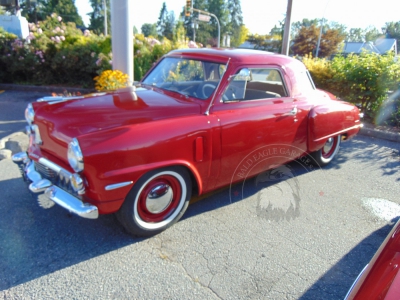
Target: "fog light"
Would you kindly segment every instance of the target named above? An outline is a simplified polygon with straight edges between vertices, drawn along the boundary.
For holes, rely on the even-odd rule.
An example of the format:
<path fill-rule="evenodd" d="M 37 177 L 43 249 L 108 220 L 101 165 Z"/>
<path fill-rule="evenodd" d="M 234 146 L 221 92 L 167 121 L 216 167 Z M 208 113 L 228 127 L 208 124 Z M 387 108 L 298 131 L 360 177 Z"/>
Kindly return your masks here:
<path fill-rule="evenodd" d="M 82 194 L 85 192 L 82 178 L 77 174 L 76 173 L 72 175 L 71 176 L 71 185 L 75 192 L 76 192 L 81 195 Z"/>

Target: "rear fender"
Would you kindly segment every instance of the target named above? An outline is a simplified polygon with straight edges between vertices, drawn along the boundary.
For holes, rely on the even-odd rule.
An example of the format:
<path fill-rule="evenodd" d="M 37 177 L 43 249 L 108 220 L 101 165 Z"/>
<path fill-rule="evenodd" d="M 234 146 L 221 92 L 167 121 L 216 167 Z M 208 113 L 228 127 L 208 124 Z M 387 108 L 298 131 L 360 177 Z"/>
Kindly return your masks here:
<path fill-rule="evenodd" d="M 329 137 L 340 135 L 345 135 L 346 139 L 350 138 L 356 134 L 357 134 L 361 126 L 358 108 L 351 104 L 346 102 L 333 100 L 323 104 L 318 105 L 311 109 L 308 118 L 309 118 L 308 127 L 308 151 L 311 152 L 317 151 L 323 147 Z"/>

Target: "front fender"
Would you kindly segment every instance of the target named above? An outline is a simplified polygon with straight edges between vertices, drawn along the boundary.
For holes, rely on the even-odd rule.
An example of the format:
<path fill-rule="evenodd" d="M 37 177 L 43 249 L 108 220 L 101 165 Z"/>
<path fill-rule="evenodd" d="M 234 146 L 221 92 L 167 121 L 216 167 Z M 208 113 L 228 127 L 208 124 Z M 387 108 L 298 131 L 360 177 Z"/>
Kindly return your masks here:
<path fill-rule="evenodd" d="M 210 116 L 198 115 L 194 116 L 175 118 L 124 126 L 79 137 L 78 138 L 83 153 L 85 167 L 84 174 L 87 179 L 88 185 L 87 193 L 89 197 L 101 202 L 116 201 L 122 204 L 120 199 L 124 199 L 137 180 L 149 171 L 174 165 L 180 165 L 186 167 L 196 181 L 198 192 L 202 193 L 204 185 L 208 181 L 212 156 L 212 139 L 209 120 Z M 118 189 L 106 190 L 106 186 L 132 181 L 132 185 L 125 186 Z"/>
<path fill-rule="evenodd" d="M 308 116 L 309 120 L 308 124 L 308 151 L 311 152 L 321 149 L 324 145 L 329 137 L 340 135 L 345 135 L 346 139 L 347 139 L 357 134 L 361 126 L 358 108 L 348 102 L 332 100 L 325 103 L 318 105 L 311 109 Z"/>

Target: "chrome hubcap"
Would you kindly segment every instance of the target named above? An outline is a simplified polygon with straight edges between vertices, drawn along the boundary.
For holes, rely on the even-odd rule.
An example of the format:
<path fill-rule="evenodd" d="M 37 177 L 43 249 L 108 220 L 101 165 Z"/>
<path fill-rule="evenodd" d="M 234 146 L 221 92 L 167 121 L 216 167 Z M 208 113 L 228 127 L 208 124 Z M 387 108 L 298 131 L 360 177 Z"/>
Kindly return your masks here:
<path fill-rule="evenodd" d="M 326 154 L 330 152 L 332 149 L 334 145 L 334 138 L 330 137 L 332 138 L 329 138 L 323 148 L 323 152 Z"/>
<path fill-rule="evenodd" d="M 146 198 L 146 207 L 149 212 L 155 214 L 163 212 L 169 205 L 172 201 L 173 197 L 173 191 L 171 187 L 169 185 L 165 184 L 160 184 L 152 189 L 149 193 Z"/>

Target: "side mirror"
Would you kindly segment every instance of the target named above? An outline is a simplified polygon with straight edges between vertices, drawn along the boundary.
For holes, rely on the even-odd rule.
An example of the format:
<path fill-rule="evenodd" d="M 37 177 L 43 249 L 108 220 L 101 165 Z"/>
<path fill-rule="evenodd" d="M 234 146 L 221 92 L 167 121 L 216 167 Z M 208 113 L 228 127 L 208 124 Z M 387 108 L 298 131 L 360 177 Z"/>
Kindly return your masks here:
<path fill-rule="evenodd" d="M 247 68 L 242 68 L 237 74 L 230 76 L 229 80 L 230 80 L 234 79 L 238 81 L 238 80 L 245 81 L 251 81 L 252 77 L 251 75 L 251 71 Z"/>

